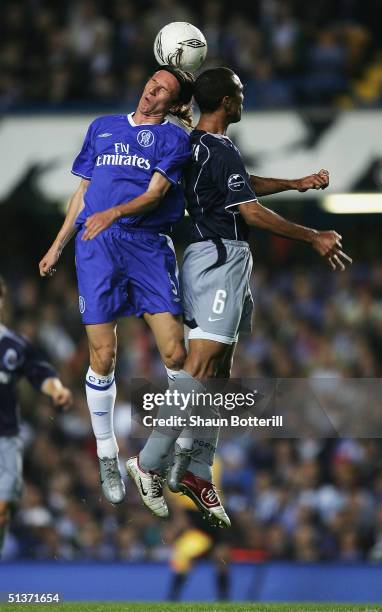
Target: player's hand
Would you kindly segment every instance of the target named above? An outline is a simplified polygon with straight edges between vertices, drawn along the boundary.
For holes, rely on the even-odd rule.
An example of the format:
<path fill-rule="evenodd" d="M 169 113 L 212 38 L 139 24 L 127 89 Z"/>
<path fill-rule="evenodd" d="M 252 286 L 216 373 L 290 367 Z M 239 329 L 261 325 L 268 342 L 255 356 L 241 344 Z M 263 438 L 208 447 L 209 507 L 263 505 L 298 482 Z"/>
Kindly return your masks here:
<path fill-rule="evenodd" d="M 120 216 L 118 210 L 115 208 L 111 208 L 102 212 L 96 213 L 87 218 L 85 223 L 86 229 L 81 239 L 85 241 L 95 238 L 98 234 L 106 229 L 111 226 L 113 222 L 117 220 Z"/>
<path fill-rule="evenodd" d="M 342 236 L 335 231 L 332 230 L 328 231 L 318 231 L 314 236 L 312 243 L 313 248 L 323 257 L 327 260 L 332 269 L 336 270 L 338 266 L 341 271 L 344 271 L 346 267 L 346 263 L 352 263 L 352 259 L 347 254 L 342 251 Z"/>
<path fill-rule="evenodd" d="M 42 277 L 48 276 L 52 276 L 56 272 L 55 265 L 59 259 L 61 252 L 58 248 L 51 247 L 39 263 L 39 272 Z"/>
<path fill-rule="evenodd" d="M 329 184 L 329 172 L 322 168 L 319 172 L 302 178 L 296 181 L 296 189 L 300 192 L 304 192 L 310 189 L 314 189 L 318 190 L 327 188 Z"/>
<path fill-rule="evenodd" d="M 51 395 L 54 405 L 66 409 L 70 408 L 73 402 L 72 394 L 70 390 L 65 387 L 56 390 Z"/>

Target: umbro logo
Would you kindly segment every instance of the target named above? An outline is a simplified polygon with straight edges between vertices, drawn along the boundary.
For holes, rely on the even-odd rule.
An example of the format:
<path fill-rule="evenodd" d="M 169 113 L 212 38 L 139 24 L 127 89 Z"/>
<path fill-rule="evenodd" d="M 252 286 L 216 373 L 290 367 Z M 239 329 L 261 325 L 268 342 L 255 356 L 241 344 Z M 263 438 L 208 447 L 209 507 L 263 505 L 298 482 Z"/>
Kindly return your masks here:
<path fill-rule="evenodd" d="M 181 42 L 182 45 L 194 48 L 201 48 L 206 46 L 204 42 L 200 40 L 195 38 L 196 39 L 189 39 Z"/>
<path fill-rule="evenodd" d="M 98 138 L 105 138 L 113 135 L 111 134 L 113 133 L 108 133 L 107 132 L 97 135 Z"/>

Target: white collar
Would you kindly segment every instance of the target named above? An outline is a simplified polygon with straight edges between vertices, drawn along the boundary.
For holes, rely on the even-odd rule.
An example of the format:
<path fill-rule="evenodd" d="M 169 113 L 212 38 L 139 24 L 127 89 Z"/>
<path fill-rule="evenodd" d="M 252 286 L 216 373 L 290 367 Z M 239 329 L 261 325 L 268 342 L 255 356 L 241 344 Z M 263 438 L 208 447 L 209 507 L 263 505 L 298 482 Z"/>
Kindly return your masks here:
<path fill-rule="evenodd" d="M 210 135 L 220 139 L 222 138 L 231 141 L 231 139 L 226 135 L 216 133 L 206 132 Z"/>
<path fill-rule="evenodd" d="M 127 119 L 128 119 L 130 125 L 134 127 L 139 127 L 142 125 L 153 125 L 151 126 L 158 125 L 163 125 L 168 123 L 169 122 L 168 119 L 165 119 L 162 123 L 158 124 L 150 124 L 146 123 L 142 124 L 136 124 L 133 118 L 133 115 L 136 114 L 132 112 L 127 115 Z"/>

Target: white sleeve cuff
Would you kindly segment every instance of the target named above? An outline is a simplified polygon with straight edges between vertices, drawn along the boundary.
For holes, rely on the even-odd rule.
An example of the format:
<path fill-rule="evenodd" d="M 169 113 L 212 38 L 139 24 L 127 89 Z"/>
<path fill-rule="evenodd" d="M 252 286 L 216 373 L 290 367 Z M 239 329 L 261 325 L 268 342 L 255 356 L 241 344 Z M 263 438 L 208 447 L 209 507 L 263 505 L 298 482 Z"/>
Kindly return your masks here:
<path fill-rule="evenodd" d="M 173 185 L 177 185 L 177 182 L 170 178 L 165 171 L 160 168 L 161 167 L 156 166 L 154 169 L 154 172 L 157 171 L 161 174 Z"/>
<path fill-rule="evenodd" d="M 91 180 L 92 177 L 89 177 L 82 174 L 78 173 L 73 170 L 71 170 L 71 172 L 72 174 L 82 178 L 86 180 Z"/>
<path fill-rule="evenodd" d="M 256 197 L 248 200 L 242 201 L 235 203 L 229 204 L 224 208 L 227 209 L 235 206 L 239 206 L 241 204 L 253 202 L 258 202 L 257 198 Z"/>

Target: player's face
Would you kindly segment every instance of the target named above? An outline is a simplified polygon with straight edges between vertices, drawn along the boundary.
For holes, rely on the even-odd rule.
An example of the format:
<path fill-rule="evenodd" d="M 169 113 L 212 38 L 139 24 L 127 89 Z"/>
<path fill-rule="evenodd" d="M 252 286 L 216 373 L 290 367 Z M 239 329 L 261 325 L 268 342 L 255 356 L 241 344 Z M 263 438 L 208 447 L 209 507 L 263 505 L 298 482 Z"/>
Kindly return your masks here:
<path fill-rule="evenodd" d="M 244 98 L 243 91 L 243 86 L 238 76 L 234 74 L 232 78 L 235 85 L 235 92 L 234 96 L 230 97 L 230 103 L 227 109 L 227 114 L 229 119 L 229 123 L 235 123 L 240 121 L 243 108 L 243 102 Z"/>
<path fill-rule="evenodd" d="M 145 115 L 165 116 L 169 110 L 176 102 L 180 86 L 175 76 L 168 72 L 163 70 L 159 70 L 152 76 L 146 84 L 137 108 Z"/>

